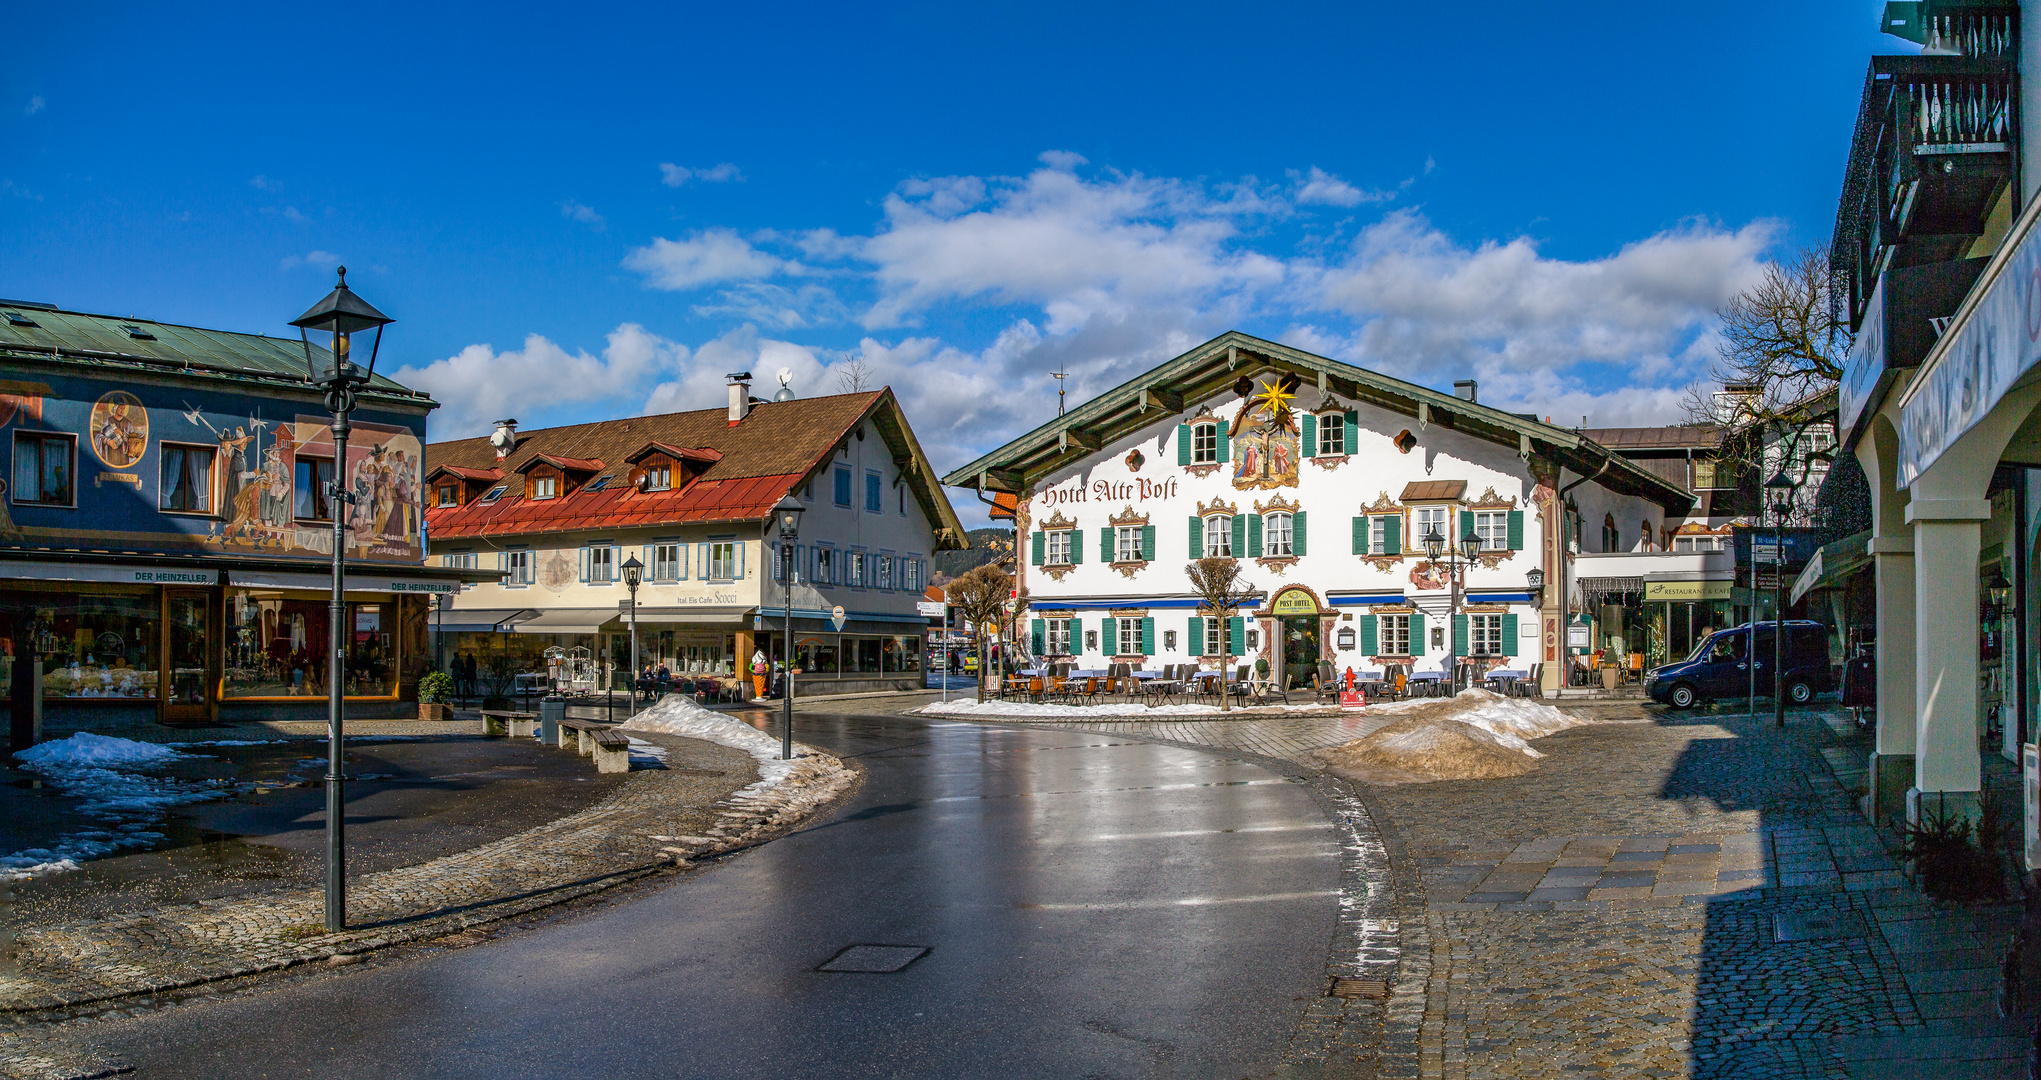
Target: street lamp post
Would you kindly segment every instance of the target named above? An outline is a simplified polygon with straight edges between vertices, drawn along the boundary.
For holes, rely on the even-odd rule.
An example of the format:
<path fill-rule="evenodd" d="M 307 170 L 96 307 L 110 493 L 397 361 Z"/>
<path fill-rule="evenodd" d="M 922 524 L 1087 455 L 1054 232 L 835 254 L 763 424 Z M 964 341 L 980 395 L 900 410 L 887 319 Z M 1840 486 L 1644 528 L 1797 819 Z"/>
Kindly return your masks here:
<path fill-rule="evenodd" d="M 780 548 L 781 583 L 783 592 L 783 647 L 782 760 L 790 760 L 792 755 L 793 702 L 794 698 L 793 651 L 791 600 L 792 587 L 797 578 L 794 555 L 799 523 L 805 507 L 790 491 L 774 509 Z"/>
<path fill-rule="evenodd" d="M 1454 638 L 1461 601 L 1460 565 L 1463 556 L 1470 566 L 1475 559 L 1480 545 L 1479 538 L 1471 533 L 1463 536 L 1457 545 L 1449 547 L 1444 537 L 1435 528 L 1423 538 L 1422 543 L 1434 565 L 1443 557 L 1449 556 L 1449 617 L 1446 629 L 1447 657 L 1444 669 L 1450 690 L 1455 694 L 1459 691 L 1457 647 Z"/>
<path fill-rule="evenodd" d="M 638 688 L 636 683 L 640 670 L 636 624 L 636 593 L 642 581 L 643 563 L 633 554 L 621 566 L 623 578 L 629 594 L 630 674 L 630 714 L 635 715 Z"/>
<path fill-rule="evenodd" d="M 334 446 L 332 473 L 322 488 L 333 523 L 328 672 L 329 743 L 325 784 L 326 808 L 327 874 L 325 897 L 325 926 L 328 933 L 345 930 L 344 839 L 344 703 L 347 633 L 344 587 L 348 524 L 355 498 L 347 481 L 347 445 L 358 391 L 370 385 L 383 327 L 393 321 L 353 294 L 345 281 L 345 267 L 338 268 L 338 283 L 331 293 L 290 324 L 300 328 L 308 382 L 324 390 Z M 369 364 L 365 369 L 350 360 L 352 335 L 374 330 Z M 312 478 L 316 487 L 319 480 L 315 464 Z"/>
<path fill-rule="evenodd" d="M 1785 628 L 1784 609 L 1786 593 L 1783 571 L 1785 563 L 1783 544 L 1783 530 L 1787 516 L 1792 508 L 1791 501 L 1797 485 L 1783 468 L 1766 484 L 1766 492 L 1771 497 L 1775 523 L 1772 563 L 1775 582 L 1774 631 L 1774 669 L 1775 725 L 1782 730 L 1785 726 L 1785 710 L 1783 665 Z"/>

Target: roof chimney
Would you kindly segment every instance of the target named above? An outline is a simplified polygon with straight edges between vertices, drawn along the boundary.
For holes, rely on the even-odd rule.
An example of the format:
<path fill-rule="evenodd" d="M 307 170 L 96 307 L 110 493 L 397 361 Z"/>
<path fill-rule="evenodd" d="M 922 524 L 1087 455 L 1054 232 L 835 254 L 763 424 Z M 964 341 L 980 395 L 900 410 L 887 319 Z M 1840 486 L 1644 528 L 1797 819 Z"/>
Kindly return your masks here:
<path fill-rule="evenodd" d="M 750 408 L 750 400 L 749 387 L 752 376 L 750 372 L 727 374 L 729 390 L 728 423 L 734 424 L 745 418 Z"/>
<path fill-rule="evenodd" d="M 1478 403 L 1478 381 L 1471 380 L 1459 380 L 1454 383 L 1455 396 L 1470 403 Z"/>

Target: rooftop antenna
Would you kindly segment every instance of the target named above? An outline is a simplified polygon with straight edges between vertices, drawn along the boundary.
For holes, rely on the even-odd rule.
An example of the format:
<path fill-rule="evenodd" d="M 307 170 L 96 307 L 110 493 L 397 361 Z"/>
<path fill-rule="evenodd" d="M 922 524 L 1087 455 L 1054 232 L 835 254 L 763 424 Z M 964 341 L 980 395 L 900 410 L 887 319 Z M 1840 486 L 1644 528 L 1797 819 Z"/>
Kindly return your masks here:
<path fill-rule="evenodd" d="M 1065 414 L 1065 381 L 1069 373 L 1063 369 L 1066 365 L 1059 361 L 1059 370 L 1051 375 L 1058 381 L 1058 393 L 1059 403 L 1058 414 L 1060 418 Z"/>

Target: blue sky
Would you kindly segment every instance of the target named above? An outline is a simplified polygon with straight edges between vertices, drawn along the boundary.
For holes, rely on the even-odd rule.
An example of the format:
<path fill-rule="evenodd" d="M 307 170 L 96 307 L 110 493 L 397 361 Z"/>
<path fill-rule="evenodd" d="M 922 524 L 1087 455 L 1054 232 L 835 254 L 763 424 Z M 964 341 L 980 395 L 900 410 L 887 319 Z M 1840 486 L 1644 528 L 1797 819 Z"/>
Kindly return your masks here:
<path fill-rule="evenodd" d="M 951 467 L 1052 415 L 1059 363 L 1079 400 L 1232 327 L 1438 386 L 1477 376 L 1484 400 L 1596 425 L 1669 420 L 1713 353 L 1712 309 L 1774 259 L 1827 238 L 1867 55 L 1911 48 L 1876 32 L 1877 2 L 1814 0 L 1763 7 L 1629 3 L 1196 6 L 1181 4 L 379 6 L 6 4 L 9 62 L 0 72 L 0 298 L 272 334 L 329 288 L 337 260 L 361 293 L 393 316 L 382 366 L 441 397 L 434 434 L 466 435 L 507 414 L 528 426 L 719 404 L 724 371 L 793 369 L 797 392 L 830 392 L 852 358 L 897 389 L 937 466 Z"/>

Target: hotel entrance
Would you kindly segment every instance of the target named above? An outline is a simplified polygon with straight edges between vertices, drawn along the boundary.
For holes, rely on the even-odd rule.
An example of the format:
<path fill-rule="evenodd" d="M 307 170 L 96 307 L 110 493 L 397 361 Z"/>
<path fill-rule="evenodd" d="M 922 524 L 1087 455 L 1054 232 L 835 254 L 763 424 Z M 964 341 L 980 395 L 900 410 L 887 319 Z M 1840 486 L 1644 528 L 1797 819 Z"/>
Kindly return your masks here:
<path fill-rule="evenodd" d="M 1325 621 L 1316 598 L 1309 589 L 1293 586 L 1275 594 L 1269 609 L 1276 632 L 1280 634 L 1280 648 L 1276 650 L 1280 658 L 1280 669 L 1270 673 L 1285 689 L 1311 685 L 1319 663 L 1324 656 L 1323 639 Z"/>

